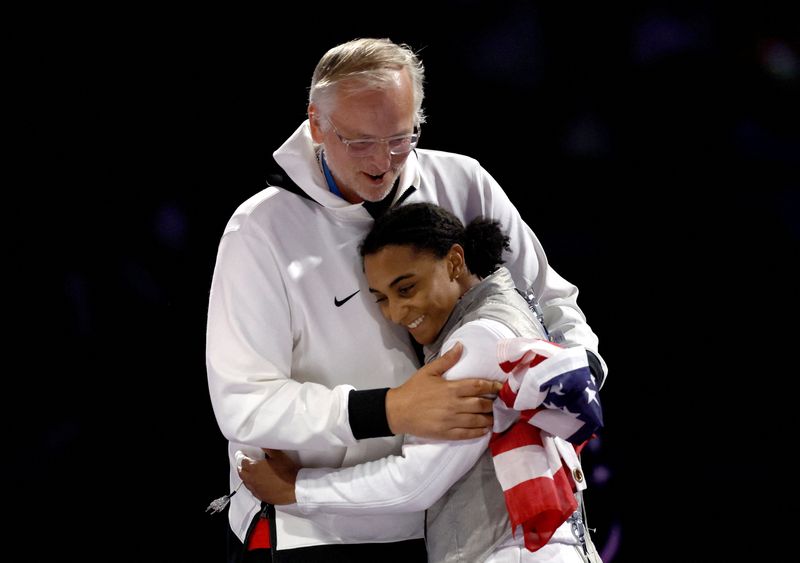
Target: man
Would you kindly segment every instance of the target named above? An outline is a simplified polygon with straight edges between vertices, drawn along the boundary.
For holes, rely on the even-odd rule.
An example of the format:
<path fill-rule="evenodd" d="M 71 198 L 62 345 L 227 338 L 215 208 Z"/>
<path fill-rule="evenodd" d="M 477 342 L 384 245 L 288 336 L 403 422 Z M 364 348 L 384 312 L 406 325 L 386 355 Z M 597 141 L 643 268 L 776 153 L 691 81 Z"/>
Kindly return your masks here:
<path fill-rule="evenodd" d="M 454 363 L 458 355 L 447 355 L 415 373 L 418 358 L 404 328 L 387 324 L 369 296 L 357 248 L 376 216 L 391 206 L 426 200 L 447 207 L 464 222 L 481 215 L 500 221 L 513 246 L 506 263 L 518 287 L 532 289 L 542 304 L 545 323 L 566 345 L 580 344 L 595 352 L 598 343 L 576 303 L 577 289 L 557 275 L 548 265 L 540 244 L 493 178 L 473 158 L 416 148 L 422 123 L 423 67 L 411 50 L 387 40 L 364 39 L 337 46 L 324 55 L 313 72 L 307 119 L 273 155 L 283 172 L 280 182 L 249 199 L 234 213 L 221 240 L 210 296 L 207 343 L 207 361 L 210 393 L 218 424 L 229 441 L 232 488 L 239 484 L 234 452 L 241 450 L 255 458 L 263 448 L 287 450 L 302 466 L 347 466 L 399 452 L 402 433 L 445 439 L 472 438 L 489 431 L 491 402 L 479 396 L 497 389 L 488 381 L 445 382 L 436 377 Z M 340 518 L 323 514 L 305 516 L 280 508 L 269 520 L 272 529 L 268 542 L 287 560 L 375 560 L 425 560 L 422 513 Z M 247 554 L 260 521 L 261 505 L 243 486 L 231 500 L 229 516 L 235 552 Z M 596 376 L 601 381 L 605 369 L 597 355 L 588 353 Z"/>

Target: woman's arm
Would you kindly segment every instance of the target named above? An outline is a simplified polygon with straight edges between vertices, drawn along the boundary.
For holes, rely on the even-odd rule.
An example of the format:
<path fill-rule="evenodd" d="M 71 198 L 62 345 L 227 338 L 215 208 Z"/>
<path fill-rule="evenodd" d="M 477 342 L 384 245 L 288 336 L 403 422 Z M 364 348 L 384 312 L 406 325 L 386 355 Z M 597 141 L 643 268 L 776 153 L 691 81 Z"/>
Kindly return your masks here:
<path fill-rule="evenodd" d="M 401 456 L 392 456 L 346 468 L 336 469 L 325 468 L 301 469 L 293 476 L 293 468 L 280 465 L 287 461 L 277 456 L 248 466 L 241 474 L 246 486 L 258 497 L 274 504 L 291 503 L 291 495 L 286 495 L 287 486 L 291 489 L 291 479 L 295 476 L 294 495 L 298 509 L 305 513 L 317 511 L 342 514 L 367 514 L 411 512 L 428 508 L 471 468 L 486 448 L 490 437 L 488 433 L 480 438 L 458 442 L 438 441 L 408 437 Z M 464 348 L 460 361 L 444 375 L 448 379 L 460 379 L 478 376 L 503 381 L 506 376 L 497 365 L 496 344 L 499 339 L 514 336 L 504 325 L 490 321 L 475 321 L 460 328 L 444 343 L 443 352 L 460 340 Z"/>

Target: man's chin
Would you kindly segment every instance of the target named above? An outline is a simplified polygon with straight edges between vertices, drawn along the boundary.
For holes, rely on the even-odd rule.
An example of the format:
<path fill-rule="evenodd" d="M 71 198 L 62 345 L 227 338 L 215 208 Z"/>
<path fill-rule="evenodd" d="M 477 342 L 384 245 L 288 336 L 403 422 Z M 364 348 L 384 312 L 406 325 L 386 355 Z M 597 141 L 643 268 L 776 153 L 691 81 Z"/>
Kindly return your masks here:
<path fill-rule="evenodd" d="M 381 201 L 388 195 L 391 190 L 392 184 L 389 184 L 385 186 L 376 187 L 372 186 L 362 189 L 358 194 L 364 201 L 375 202 Z"/>

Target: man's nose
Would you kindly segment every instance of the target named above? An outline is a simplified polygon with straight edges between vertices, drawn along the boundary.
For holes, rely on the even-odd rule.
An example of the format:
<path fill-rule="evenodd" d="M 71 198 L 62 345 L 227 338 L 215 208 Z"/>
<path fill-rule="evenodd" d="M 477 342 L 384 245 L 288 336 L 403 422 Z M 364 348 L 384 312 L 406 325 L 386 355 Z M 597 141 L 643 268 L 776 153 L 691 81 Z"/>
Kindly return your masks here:
<path fill-rule="evenodd" d="M 374 150 L 374 152 L 371 156 L 371 163 L 381 172 L 388 170 L 391 165 L 392 157 L 388 143 L 389 142 L 379 142 Z"/>

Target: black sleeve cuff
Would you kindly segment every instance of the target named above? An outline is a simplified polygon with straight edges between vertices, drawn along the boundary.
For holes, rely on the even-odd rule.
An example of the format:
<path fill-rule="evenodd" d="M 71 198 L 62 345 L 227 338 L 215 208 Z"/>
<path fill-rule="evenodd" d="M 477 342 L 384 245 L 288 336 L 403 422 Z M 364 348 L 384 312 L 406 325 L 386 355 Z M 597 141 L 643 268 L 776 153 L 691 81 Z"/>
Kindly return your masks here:
<path fill-rule="evenodd" d="M 351 430 L 355 438 L 359 440 L 368 438 L 393 436 L 388 424 L 386 413 L 385 401 L 389 388 L 360 390 L 351 390 L 348 399 L 348 413 Z"/>
<path fill-rule="evenodd" d="M 592 352 L 587 349 L 586 351 L 590 370 L 596 381 L 597 386 L 598 390 L 602 385 L 605 375 L 603 371 L 601 363 L 597 356 Z M 351 401 L 352 399 L 352 391 L 351 393 Z"/>

